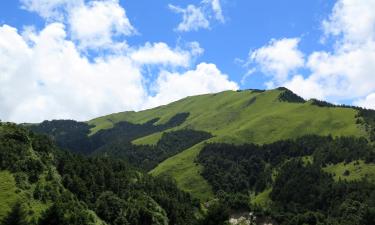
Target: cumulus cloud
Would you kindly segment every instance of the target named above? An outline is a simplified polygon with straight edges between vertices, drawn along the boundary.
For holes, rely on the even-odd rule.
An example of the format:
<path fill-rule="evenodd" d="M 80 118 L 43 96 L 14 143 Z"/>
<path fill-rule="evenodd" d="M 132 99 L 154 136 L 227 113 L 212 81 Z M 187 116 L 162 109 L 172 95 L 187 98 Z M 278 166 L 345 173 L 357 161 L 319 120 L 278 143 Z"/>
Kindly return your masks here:
<path fill-rule="evenodd" d="M 293 40 L 283 48 L 277 45 L 278 41 L 271 41 L 271 43 L 255 51 L 254 57 L 250 57 L 261 69 L 263 73 L 272 75 L 271 83 L 274 82 L 274 78 L 279 81 L 278 85 L 288 87 L 305 98 L 309 98 L 313 97 L 333 101 L 352 100 L 355 104 L 371 106 L 371 103 L 375 89 L 375 0 L 365 0 L 361 1 L 351 0 L 338 0 L 335 5 L 330 16 L 326 20 L 322 21 L 323 37 L 325 40 L 330 39 L 333 44 L 332 51 L 315 51 L 305 57 L 298 49 L 298 39 L 281 39 L 284 40 Z M 307 72 L 303 76 L 299 74 L 298 68 L 303 68 Z M 284 53 L 279 52 L 279 48 L 284 49 Z M 279 55 L 276 53 L 280 53 L 280 58 L 272 55 Z M 290 75 L 290 71 L 295 72 Z"/>
<path fill-rule="evenodd" d="M 367 108 L 375 109 L 375 93 L 372 93 L 370 94 L 364 98 L 359 100 L 355 101 L 355 104 L 362 107 Z"/>
<path fill-rule="evenodd" d="M 308 58 L 307 66 L 311 73 L 302 82 L 306 85 L 320 86 L 323 97 L 339 101 L 343 100 L 361 98 L 372 93 L 375 89 L 375 77 L 373 73 L 375 69 L 375 0 L 369 0 L 359 1 L 351 0 L 339 0 L 335 5 L 331 15 L 323 23 L 325 38 L 332 38 L 334 42 L 334 50 L 330 52 L 324 51 L 317 51 L 312 53 Z M 300 93 L 305 92 L 299 88 L 295 90 Z"/>
<path fill-rule="evenodd" d="M 272 77 L 271 82 L 277 85 L 281 84 L 287 80 L 289 75 L 297 69 L 304 66 L 304 56 L 302 52 L 298 48 L 298 44 L 300 40 L 297 38 L 286 38 L 278 40 L 271 40 L 269 44 L 253 51 L 249 55 L 249 59 L 248 63 L 251 65 L 254 64 L 258 66 L 261 72 L 268 75 Z M 274 86 L 273 84 L 269 86 Z"/>
<path fill-rule="evenodd" d="M 125 40 L 121 43 L 113 43 L 113 38 L 115 37 L 128 36 L 137 33 L 136 29 L 132 26 L 124 8 L 120 5 L 119 0 L 95 0 L 91 1 L 77 0 L 21 0 L 22 8 L 32 12 L 38 13 L 41 17 L 46 19 L 49 22 L 60 22 L 68 25 L 70 37 L 79 43 L 79 47 L 83 49 L 97 49 L 104 48 L 113 49 L 113 50 L 126 48 L 127 46 Z"/>
<path fill-rule="evenodd" d="M 80 42 L 81 46 L 91 48 L 112 45 L 112 37 L 123 35 L 127 36 L 136 33 L 135 29 L 131 24 L 127 16 L 124 8 L 120 6 L 118 1 L 114 0 L 109 0 L 105 1 L 95 1 L 89 2 L 78 7 L 72 8 L 69 17 L 69 21 L 72 37 Z"/>
<path fill-rule="evenodd" d="M 375 34 L 374 32 L 375 28 L 374 24 L 375 20 L 375 0 L 363 0 L 359 1 L 353 0 L 338 0 L 333 9 L 331 14 L 328 19 L 324 20 L 322 24 L 324 29 L 325 35 L 342 36 L 342 40 L 339 40 L 346 44 L 350 43 L 363 44 L 369 40 L 374 41 Z"/>
<path fill-rule="evenodd" d="M 190 4 L 185 8 L 184 8 L 170 4 L 168 6 L 170 10 L 178 14 L 182 14 L 182 20 L 177 27 L 176 30 L 181 32 L 196 31 L 200 29 L 210 29 L 210 22 L 213 19 L 218 21 L 224 23 L 225 20 L 222 12 L 222 8 L 219 0 L 203 0 L 198 6 Z"/>
<path fill-rule="evenodd" d="M 229 81 L 228 75 L 224 74 L 217 68 L 215 64 L 202 63 L 197 66 L 195 70 L 190 70 L 186 72 L 182 73 L 163 71 L 160 74 L 153 88 L 157 94 L 149 99 L 147 103 L 147 107 L 153 107 L 161 104 L 165 104 L 179 99 L 183 97 L 201 94 L 218 92 L 224 90 L 237 90 L 239 87 L 235 82 Z"/>
<path fill-rule="evenodd" d="M 2 110 L 0 114 L 1 118 L 13 121 L 40 121 L 44 119 L 59 118 L 73 118 L 83 120 L 99 115 L 122 110 L 127 108 L 140 109 L 147 94 L 143 86 L 143 77 L 139 70 L 130 59 L 124 56 L 117 56 L 105 58 L 98 58 L 92 63 L 85 57 L 81 55 L 74 43 L 66 39 L 66 33 L 62 24 L 54 23 L 49 25 L 38 34 L 33 36 L 33 45 L 29 46 L 13 27 L 5 26 L 1 27 L 0 45 L 0 55 L 10 63 L 2 63 L 0 68 L 1 74 L 0 85 L 5 88 L 0 89 L 1 97 L 0 103 Z M 13 46 L 6 52 L 4 46 Z"/>
<path fill-rule="evenodd" d="M 181 66 L 186 67 L 191 64 L 191 59 L 203 53 L 203 49 L 196 42 L 190 43 L 190 49 L 186 50 L 180 48 L 172 49 L 166 44 L 162 42 L 158 43 L 150 44 L 152 43 L 147 43 L 143 46 L 135 50 L 130 53 L 130 58 L 135 62 L 141 64 L 160 64 L 168 66 Z"/>
<path fill-rule="evenodd" d="M 167 103 L 189 95 L 227 90 L 236 88 L 236 84 L 232 82 L 212 64 L 201 64 L 194 70 L 181 74 L 169 71 L 164 65 L 165 64 L 183 67 L 190 62 L 193 56 L 203 51 L 197 43 L 191 43 L 189 48 L 184 50 L 180 48 L 173 49 L 164 43 L 148 43 L 140 47 L 131 47 L 129 51 L 101 56 L 91 59 L 82 54 L 76 43 L 68 38 L 65 25 L 61 23 L 51 23 L 38 33 L 30 29 L 22 34 L 16 29 L 7 25 L 0 26 L 0 56 L 2 60 L 0 64 L 0 103 L 0 118 L 7 121 L 26 122 L 39 122 L 46 119 L 53 119 L 70 118 L 80 120 L 87 120 L 98 116 L 120 111 L 145 109 L 149 107 Z M 155 89 L 155 95 L 150 94 L 145 84 L 145 77 L 142 73 L 142 65 L 160 65 L 162 70 L 156 82 L 151 84 Z M 154 56 L 159 57 L 158 61 L 153 59 Z"/>

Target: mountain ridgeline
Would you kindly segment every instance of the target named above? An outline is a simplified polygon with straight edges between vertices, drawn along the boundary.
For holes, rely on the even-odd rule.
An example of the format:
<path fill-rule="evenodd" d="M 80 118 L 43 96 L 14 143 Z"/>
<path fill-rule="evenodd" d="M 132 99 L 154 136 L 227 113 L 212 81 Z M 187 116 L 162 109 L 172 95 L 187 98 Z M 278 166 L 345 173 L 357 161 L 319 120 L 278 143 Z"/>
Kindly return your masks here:
<path fill-rule="evenodd" d="M 228 224 L 229 218 L 240 213 L 255 215 L 244 218 L 248 223 L 259 224 L 266 223 L 288 225 L 320 224 L 341 225 L 375 225 L 375 111 L 349 106 L 333 104 L 315 99 L 306 100 L 284 87 L 271 90 L 255 90 L 231 91 L 190 97 L 156 108 L 138 112 L 125 112 L 108 115 L 85 122 L 69 120 L 56 120 L 22 126 L 5 123 L 0 126 L 0 199 L 2 203 L 0 216 L 5 223 L 18 215 L 30 224 L 171 224 L 175 225 L 194 224 Z"/>

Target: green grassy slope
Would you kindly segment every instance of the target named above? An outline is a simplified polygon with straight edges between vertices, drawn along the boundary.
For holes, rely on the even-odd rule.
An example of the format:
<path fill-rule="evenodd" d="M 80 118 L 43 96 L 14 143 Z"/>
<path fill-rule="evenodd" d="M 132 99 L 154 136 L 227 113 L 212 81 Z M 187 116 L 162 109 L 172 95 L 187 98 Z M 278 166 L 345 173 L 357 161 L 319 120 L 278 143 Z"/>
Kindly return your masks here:
<path fill-rule="evenodd" d="M 194 163 L 196 157 L 203 146 L 203 142 L 188 149 L 181 153 L 170 158 L 166 160 L 153 170 L 149 173 L 156 176 L 166 173 L 170 175 L 175 178 L 179 187 L 184 190 L 188 192 L 192 193 L 198 198 L 205 201 L 213 197 L 213 193 L 209 184 L 200 174 L 201 169 L 202 169 L 201 165 Z"/>
<path fill-rule="evenodd" d="M 12 206 L 12 204 L 18 200 L 18 194 L 16 194 L 16 184 L 13 176 L 10 172 L 6 171 L 0 171 L 0 200 L 1 198 L 0 205 L 0 218 L 3 218 L 8 212 Z"/>
<path fill-rule="evenodd" d="M 49 203 L 43 203 L 40 201 L 35 200 L 31 197 L 33 193 L 33 189 L 35 188 L 35 185 L 28 190 L 22 190 L 17 188 L 15 180 L 13 174 L 8 171 L 0 171 L 0 219 L 4 218 L 11 209 L 16 202 L 20 202 L 24 204 L 27 208 L 30 217 L 35 216 L 38 218 L 44 210 L 45 210 L 49 207 Z"/>
<path fill-rule="evenodd" d="M 189 97 L 165 106 L 161 106 L 153 109 L 137 112 L 127 112 L 114 114 L 89 121 L 88 124 L 95 126 L 90 130 L 94 133 L 101 129 L 109 129 L 116 123 L 123 120 L 135 123 L 143 123 L 154 118 L 161 118 L 157 123 L 165 123 L 174 115 L 181 112 L 187 112 L 191 114 L 184 123 L 175 129 L 187 128 L 209 132 L 215 136 L 209 142 L 246 143 L 268 143 L 278 140 L 310 134 L 341 136 L 361 136 L 366 134 L 355 124 L 356 110 L 347 108 L 333 108 L 313 106 L 311 102 L 299 103 L 280 102 L 278 98 L 284 90 L 277 89 L 264 92 L 252 91 L 227 91 L 215 94 L 211 94 Z M 209 186 L 199 174 L 200 167 L 193 162 L 203 145 L 197 145 L 159 164 L 151 173 L 157 175 L 165 173 L 170 174 L 175 177 L 180 187 L 192 193 L 201 198 L 210 197 L 212 193 Z M 132 141 L 136 144 L 155 144 L 160 137 L 160 132 Z"/>
<path fill-rule="evenodd" d="M 328 167 L 323 168 L 323 170 L 334 175 L 334 178 L 336 181 L 341 180 L 345 180 L 349 181 L 360 180 L 363 178 L 366 178 L 372 182 L 375 182 L 375 164 L 366 164 L 364 161 L 360 160 L 359 161 L 353 162 L 346 164 L 342 163 L 326 166 Z M 345 175 L 345 171 L 349 171 L 349 175 Z"/>

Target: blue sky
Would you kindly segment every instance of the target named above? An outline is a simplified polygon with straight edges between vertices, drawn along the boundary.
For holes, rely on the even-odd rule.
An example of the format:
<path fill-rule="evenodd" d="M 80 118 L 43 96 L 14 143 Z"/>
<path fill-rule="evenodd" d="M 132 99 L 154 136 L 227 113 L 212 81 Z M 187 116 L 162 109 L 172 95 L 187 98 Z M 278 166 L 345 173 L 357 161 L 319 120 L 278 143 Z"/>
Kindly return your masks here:
<path fill-rule="evenodd" d="M 61 117 L 83 120 L 109 113 L 128 110 L 140 110 L 167 103 L 191 95 L 215 92 L 230 89 L 242 89 L 253 88 L 268 89 L 280 86 L 286 86 L 305 98 L 317 98 L 339 103 L 353 104 L 371 108 L 375 107 L 375 79 L 372 74 L 375 57 L 375 0 L 317 0 L 311 1 L 289 0 L 282 1 L 276 0 L 204 0 L 200 1 L 142 0 L 22 0 L 18 1 L 6 0 L 0 2 L 0 55 L 4 60 L 0 62 L 0 84 L 4 87 L 0 92 L 0 105 L 4 109 L 0 116 L 4 120 L 31 122 Z"/>
<path fill-rule="evenodd" d="M 182 41 L 198 41 L 206 53 L 199 58 L 200 61 L 212 62 L 219 66 L 222 71 L 231 76 L 232 79 L 240 83 L 245 70 L 235 62 L 236 57 L 245 59 L 251 49 L 255 49 L 267 43 L 272 39 L 287 37 L 303 37 L 300 47 L 303 51 L 308 53 L 318 49 L 323 49 L 327 47 L 319 43 L 322 34 L 321 21 L 328 16 L 335 2 L 331 0 L 302 1 L 296 0 L 277 1 L 279 0 L 249 1 L 242 0 L 222 2 L 223 12 L 225 16 L 225 23 L 214 22 L 210 29 L 203 29 L 191 32 L 177 32 L 173 29 L 180 23 L 180 15 L 172 13 L 168 8 L 168 4 L 175 4 L 181 6 L 187 6 L 186 2 L 199 5 L 200 1 L 178 1 L 160 0 L 156 1 L 144 0 L 133 0 L 127 1 L 121 0 L 120 4 L 126 9 L 127 16 L 141 34 L 125 38 L 131 45 L 141 45 L 147 42 L 164 42 L 174 46 Z M 32 25 L 40 29 L 44 28 L 45 22 L 39 15 L 22 9 L 19 1 L 4 0 L 0 4 L 0 20 L 2 24 L 8 24 L 20 29 L 27 25 Z M 240 88 L 265 88 L 264 81 L 261 76 L 253 76 Z"/>

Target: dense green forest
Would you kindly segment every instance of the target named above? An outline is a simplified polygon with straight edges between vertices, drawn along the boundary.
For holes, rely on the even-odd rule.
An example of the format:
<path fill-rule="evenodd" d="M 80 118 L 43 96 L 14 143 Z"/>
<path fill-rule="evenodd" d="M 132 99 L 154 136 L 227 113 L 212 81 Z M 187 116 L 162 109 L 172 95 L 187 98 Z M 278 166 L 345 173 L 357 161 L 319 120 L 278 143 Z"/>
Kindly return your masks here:
<path fill-rule="evenodd" d="M 350 182 L 343 181 L 335 182 L 331 175 L 321 169 L 327 165 L 342 162 L 349 163 L 353 161 L 363 160 L 368 163 L 375 163 L 375 152 L 373 146 L 364 138 L 342 137 L 338 138 L 314 136 L 306 136 L 291 140 L 280 141 L 265 145 L 248 144 L 239 146 L 227 144 L 210 144 L 205 146 L 199 155 L 198 160 L 204 167 L 202 174 L 212 186 L 216 194 L 224 199 L 229 197 L 235 203 L 225 205 L 231 209 L 239 206 L 249 210 L 254 210 L 257 206 L 248 203 L 248 193 L 259 193 L 271 188 L 270 197 L 272 204 L 263 213 L 269 213 L 282 224 L 344 224 L 356 224 L 369 225 L 375 223 L 375 184 L 366 179 Z M 358 212 L 349 212 L 354 215 L 346 214 L 355 207 L 364 211 Z"/>
<path fill-rule="evenodd" d="M 124 160 L 107 157 L 87 157 L 59 150 L 47 136 L 35 134 L 19 126 L 10 123 L 0 125 L 0 171 L 10 171 L 16 182 L 16 193 L 27 193 L 27 197 L 21 198 L 13 204 L 12 208 L 3 220 L 2 224 L 84 224 L 101 224 L 97 221 L 102 221 L 108 224 L 194 224 L 198 222 L 195 215 L 199 209 L 199 202 L 191 198 L 190 195 L 179 190 L 173 180 L 166 177 L 154 178 L 134 168 Z M 30 203 L 37 201 L 46 208 L 39 214 L 35 213 L 33 207 Z"/>

